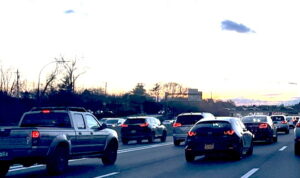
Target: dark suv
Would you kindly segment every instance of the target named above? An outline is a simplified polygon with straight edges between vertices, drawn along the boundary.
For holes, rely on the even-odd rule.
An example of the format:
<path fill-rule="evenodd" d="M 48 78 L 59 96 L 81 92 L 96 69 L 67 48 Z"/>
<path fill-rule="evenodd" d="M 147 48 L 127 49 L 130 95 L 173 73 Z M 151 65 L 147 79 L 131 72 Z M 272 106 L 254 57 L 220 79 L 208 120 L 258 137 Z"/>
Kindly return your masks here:
<path fill-rule="evenodd" d="M 125 122 L 121 126 L 121 139 L 123 144 L 127 144 L 131 140 L 136 140 L 139 144 L 143 139 L 147 139 L 150 143 L 154 141 L 156 138 L 160 138 L 162 142 L 166 141 L 167 134 L 167 130 L 165 126 L 161 124 L 160 120 L 154 117 L 142 116 L 144 117 L 133 117 L 127 118 Z"/>

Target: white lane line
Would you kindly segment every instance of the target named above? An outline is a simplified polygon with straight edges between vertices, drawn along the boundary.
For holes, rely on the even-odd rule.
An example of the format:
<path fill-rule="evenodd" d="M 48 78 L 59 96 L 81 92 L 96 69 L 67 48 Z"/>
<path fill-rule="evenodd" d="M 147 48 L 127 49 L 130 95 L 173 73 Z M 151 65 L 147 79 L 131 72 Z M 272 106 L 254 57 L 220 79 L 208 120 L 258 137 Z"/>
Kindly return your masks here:
<path fill-rule="evenodd" d="M 244 175 L 240 178 L 248 178 L 260 169 L 258 168 L 254 168 L 252 169 Z"/>
<path fill-rule="evenodd" d="M 174 143 L 170 142 L 168 143 L 158 144 L 154 145 L 146 146 L 139 147 L 126 149 L 118 150 L 118 154 L 130 152 L 142 150 L 147 149 L 158 147 L 167 146 L 172 144 Z"/>
<path fill-rule="evenodd" d="M 280 149 L 278 150 L 280 151 L 284 151 L 287 147 L 288 146 L 284 146 Z"/>
<path fill-rule="evenodd" d="M 114 172 L 112 173 L 106 174 L 101 176 L 93 177 L 96 178 L 102 178 L 111 176 L 121 173 L 119 172 Z"/>
<path fill-rule="evenodd" d="M 46 165 L 33 165 L 35 166 L 25 167 L 14 167 L 10 168 L 9 172 L 14 171 L 24 170 L 27 169 L 32 168 L 43 167 Z"/>

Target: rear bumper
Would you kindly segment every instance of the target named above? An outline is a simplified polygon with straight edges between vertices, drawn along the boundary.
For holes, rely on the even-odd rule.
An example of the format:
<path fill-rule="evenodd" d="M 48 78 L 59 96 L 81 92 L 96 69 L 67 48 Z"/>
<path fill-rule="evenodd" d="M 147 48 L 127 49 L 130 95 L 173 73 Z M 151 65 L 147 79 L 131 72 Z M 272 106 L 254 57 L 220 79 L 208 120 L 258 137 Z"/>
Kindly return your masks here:
<path fill-rule="evenodd" d="M 147 139 L 152 136 L 151 133 L 140 133 L 133 135 L 134 134 L 130 135 L 132 134 L 123 133 L 122 135 L 121 133 L 121 137 L 122 139 L 131 140 L 146 139 Z"/>
<path fill-rule="evenodd" d="M 185 149 L 185 153 L 186 152 L 190 153 L 196 156 L 199 155 L 209 154 L 214 153 L 229 153 L 236 152 L 240 149 L 240 145 L 237 143 L 224 143 L 220 144 L 216 144 L 213 149 L 211 149 L 205 148 L 205 144 L 200 144 L 196 146 L 187 145 Z"/>
<path fill-rule="evenodd" d="M 22 164 L 24 162 L 43 162 L 43 159 L 44 161 L 47 155 L 48 149 L 49 148 L 30 148 L 24 149 L 17 148 L 13 149 L 0 149 L 0 160 L 10 161 L 12 163 L 18 163 Z"/>
<path fill-rule="evenodd" d="M 187 134 L 173 134 L 173 139 L 176 140 L 185 141 L 187 136 Z"/>

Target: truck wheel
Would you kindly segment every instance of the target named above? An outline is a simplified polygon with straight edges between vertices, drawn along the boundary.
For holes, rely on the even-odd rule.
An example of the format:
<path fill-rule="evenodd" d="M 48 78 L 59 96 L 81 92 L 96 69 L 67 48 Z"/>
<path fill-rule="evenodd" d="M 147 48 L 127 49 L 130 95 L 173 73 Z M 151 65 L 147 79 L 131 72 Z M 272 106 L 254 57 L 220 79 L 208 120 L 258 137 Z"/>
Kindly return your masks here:
<path fill-rule="evenodd" d="M 167 135 L 166 131 L 163 131 L 163 133 L 161 137 L 161 142 L 165 142 L 166 140 Z"/>
<path fill-rule="evenodd" d="M 0 177 L 5 177 L 5 175 L 6 175 L 8 171 L 10 166 L 9 162 L 1 161 L 0 164 Z"/>
<path fill-rule="evenodd" d="M 180 144 L 180 140 L 173 140 L 173 142 L 175 146 L 179 146 Z"/>
<path fill-rule="evenodd" d="M 47 167 L 47 170 L 50 175 L 57 175 L 63 173 L 68 167 L 68 149 L 65 147 L 59 147 L 51 154 L 50 154 L 48 159 L 46 167 Z"/>
<path fill-rule="evenodd" d="M 148 138 L 148 141 L 149 143 L 153 143 L 155 139 L 155 133 L 151 133 L 153 134 Z"/>
<path fill-rule="evenodd" d="M 105 165 L 113 165 L 115 162 L 117 158 L 117 154 L 118 146 L 117 142 L 112 141 L 112 142 L 109 143 L 104 152 L 104 156 L 102 158 L 102 163 Z"/>
<path fill-rule="evenodd" d="M 121 139 L 123 144 L 125 145 L 128 144 L 128 140 L 124 138 Z"/>

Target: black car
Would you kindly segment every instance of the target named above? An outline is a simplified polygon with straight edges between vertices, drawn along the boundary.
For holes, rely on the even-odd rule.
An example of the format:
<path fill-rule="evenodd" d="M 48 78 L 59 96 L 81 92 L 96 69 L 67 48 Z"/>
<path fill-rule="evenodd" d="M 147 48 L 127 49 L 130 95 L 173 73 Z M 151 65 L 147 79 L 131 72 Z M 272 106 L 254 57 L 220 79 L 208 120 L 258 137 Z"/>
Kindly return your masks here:
<path fill-rule="evenodd" d="M 139 144 L 143 139 L 147 139 L 150 143 L 154 141 L 156 138 L 160 138 L 161 142 L 165 142 L 166 140 L 167 134 L 167 130 L 165 126 L 161 124 L 160 120 L 154 117 L 151 117 L 145 116 L 143 117 L 133 117 L 127 118 L 125 122 L 121 126 L 121 139 L 123 144 L 127 144 L 131 140 L 136 140 Z"/>
<path fill-rule="evenodd" d="M 277 137 L 278 139 L 276 128 L 270 116 L 262 115 L 254 115 L 252 116 L 247 116 L 242 118 L 242 121 L 248 130 L 252 132 L 254 135 L 254 140 L 263 140 L 267 142 L 272 143 L 277 142 Z"/>
<path fill-rule="evenodd" d="M 244 154 L 252 155 L 253 151 L 253 134 L 249 131 L 246 128 L 239 118 L 229 117 L 218 117 L 215 119 L 204 119 L 197 122 L 191 129 L 188 133 L 188 136 L 186 140 L 185 155 L 186 161 L 190 162 L 194 161 L 195 157 L 201 155 L 206 155 L 218 153 L 228 153 L 236 159 L 241 159 Z"/>

